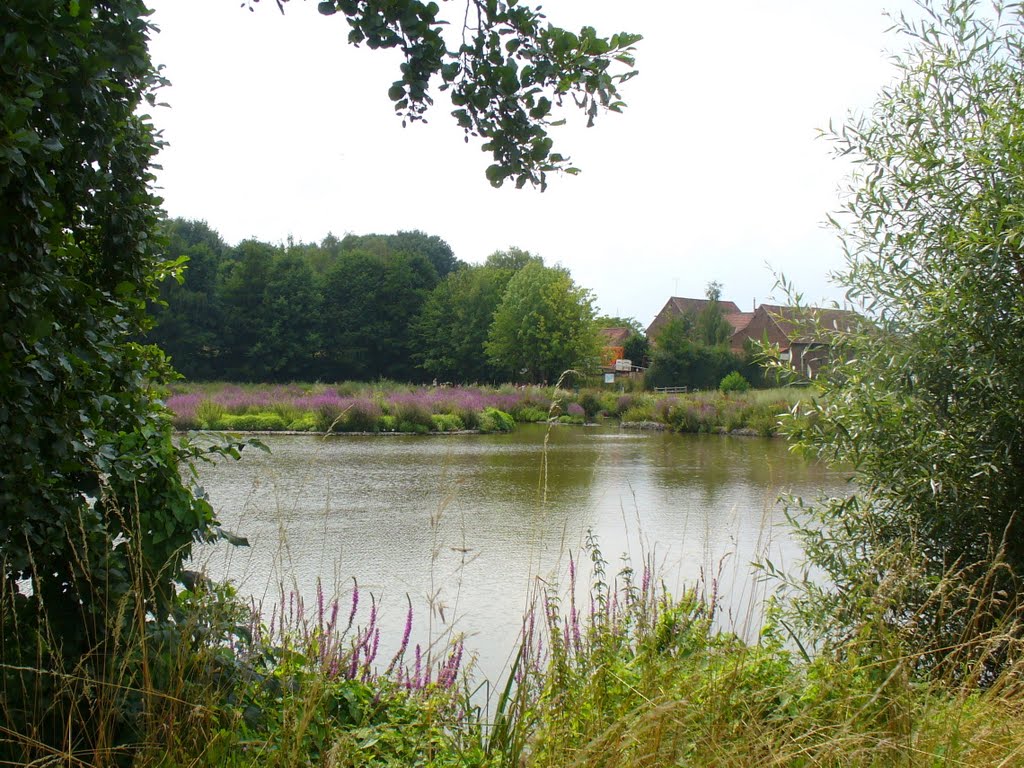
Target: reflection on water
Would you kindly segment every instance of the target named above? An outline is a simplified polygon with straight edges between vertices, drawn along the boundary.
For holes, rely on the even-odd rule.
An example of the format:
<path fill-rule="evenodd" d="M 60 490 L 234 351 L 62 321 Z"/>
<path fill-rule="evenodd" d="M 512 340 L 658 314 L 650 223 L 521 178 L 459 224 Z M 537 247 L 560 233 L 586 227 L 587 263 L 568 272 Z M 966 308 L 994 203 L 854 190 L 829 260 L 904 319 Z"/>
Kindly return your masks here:
<path fill-rule="evenodd" d="M 241 461 L 200 468 L 201 479 L 224 525 L 250 539 L 250 548 L 209 547 L 199 554 L 212 576 L 234 579 L 243 593 L 270 604 L 283 588 L 312 596 L 317 579 L 344 596 L 353 578 L 383 601 L 385 632 L 381 656 L 400 640 L 406 593 L 412 598 L 422 639 L 441 636 L 450 629 L 468 634 L 467 646 L 479 653 L 482 672 L 494 680 L 514 645 L 532 586 L 562 579 L 569 551 L 578 552 L 592 529 L 614 571 L 623 556 L 636 563 L 643 553 L 653 553 L 668 587 L 677 590 L 703 576 L 715 575 L 736 619 L 751 601 L 748 564 L 758 553 L 769 552 L 773 561 L 792 562 L 799 554 L 783 528 L 777 497 L 784 492 L 810 496 L 842 486 L 845 477 L 790 455 L 783 441 L 756 438 L 624 432 L 613 429 L 532 426 L 507 435 L 335 437 L 271 436 L 264 440 L 273 453 L 246 451 Z"/>

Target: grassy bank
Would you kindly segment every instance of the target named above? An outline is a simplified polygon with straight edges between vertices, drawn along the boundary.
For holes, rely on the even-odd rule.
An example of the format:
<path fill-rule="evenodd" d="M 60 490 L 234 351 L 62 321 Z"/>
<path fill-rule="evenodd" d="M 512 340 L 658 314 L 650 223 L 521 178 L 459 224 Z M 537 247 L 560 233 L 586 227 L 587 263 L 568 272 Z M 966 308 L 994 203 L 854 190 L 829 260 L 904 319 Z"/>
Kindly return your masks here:
<path fill-rule="evenodd" d="M 521 649 L 506 680 L 487 689 L 462 666 L 469 653 L 459 638 L 442 647 L 410 646 L 410 630 L 416 618 L 409 609 L 403 642 L 392 658 L 378 658 L 378 605 L 355 586 L 337 601 L 319 595 L 314 606 L 283 592 L 269 617 L 260 618 L 222 587 L 200 586 L 180 594 L 173 624 L 138 635 L 124 633 L 110 658 L 86 660 L 87 679 L 68 679 L 44 709 L 65 696 L 80 700 L 55 746 L 18 729 L 5 699 L 0 755 L 15 764 L 62 765 L 209 766 L 753 766 L 1024 766 L 1024 700 L 1020 664 L 1011 665 L 981 688 L 971 674 L 935 678 L 919 674 L 915 660 L 884 621 L 866 618 L 858 634 L 809 658 L 798 652 L 778 611 L 772 611 L 758 641 L 749 645 L 718 626 L 715 594 L 699 586 L 673 597 L 656 580 L 651 562 L 640 572 L 611 573 L 594 547 L 570 563 L 563 585 L 547 585 L 522 623 Z M 576 589 L 577 571 L 589 570 L 590 589 Z M 94 739 L 92 748 L 83 749 L 85 727 Z"/>
<path fill-rule="evenodd" d="M 748 432 L 767 436 L 775 433 L 779 415 L 810 394 L 808 389 L 783 388 L 727 394 L 715 391 L 676 395 L 656 395 L 648 393 L 619 393 L 596 389 L 568 390 L 551 387 L 420 387 L 387 382 L 364 384 L 351 382 L 340 384 L 240 385 L 220 383 L 175 385 L 167 401 L 176 428 L 236 431 L 277 431 L 401 433 L 451 432 L 464 430 L 507 431 L 515 424 L 551 421 L 576 424 L 605 420 L 658 426 L 680 432 Z"/>

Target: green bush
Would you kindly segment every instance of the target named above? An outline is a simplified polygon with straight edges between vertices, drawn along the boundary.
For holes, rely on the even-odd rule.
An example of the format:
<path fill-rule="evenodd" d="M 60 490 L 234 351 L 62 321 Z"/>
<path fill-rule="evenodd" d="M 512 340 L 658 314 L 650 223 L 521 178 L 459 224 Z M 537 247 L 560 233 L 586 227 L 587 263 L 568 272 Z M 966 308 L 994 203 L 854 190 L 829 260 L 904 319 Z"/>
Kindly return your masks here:
<path fill-rule="evenodd" d="M 341 432 L 377 432 L 380 428 L 381 409 L 373 402 L 369 400 L 357 400 L 347 407 L 335 430 Z"/>
<path fill-rule="evenodd" d="M 723 394 L 727 394 L 735 392 L 740 393 L 748 391 L 751 387 L 750 383 L 739 371 L 733 371 L 724 377 L 719 385 L 719 389 Z"/>
<path fill-rule="evenodd" d="M 379 422 L 381 431 L 386 432 L 394 432 L 398 431 L 398 420 L 393 416 L 389 414 L 381 415 Z"/>
<path fill-rule="evenodd" d="M 295 419 L 287 425 L 287 429 L 291 431 L 299 431 L 308 432 L 317 431 L 317 423 L 316 416 L 311 412 L 303 412 L 301 416 Z"/>
<path fill-rule="evenodd" d="M 215 429 L 214 425 L 218 423 L 222 416 L 226 414 L 226 409 L 220 404 L 211 400 L 203 399 L 196 408 L 196 416 L 202 429 Z"/>
<path fill-rule="evenodd" d="M 308 414 L 311 416 L 309 412 L 300 407 L 288 402 L 276 402 L 271 407 L 271 411 L 281 417 L 282 421 L 289 425 L 301 419 Z"/>
<path fill-rule="evenodd" d="M 464 430 L 464 425 L 460 417 L 454 414 L 434 414 L 432 417 L 434 431 L 443 432 L 454 432 Z"/>
<path fill-rule="evenodd" d="M 434 423 L 431 412 L 424 406 L 417 402 L 411 401 L 399 401 L 388 404 L 389 413 L 396 418 L 400 426 L 399 431 L 420 433 L 434 429 Z"/>
<path fill-rule="evenodd" d="M 523 423 L 536 423 L 548 420 L 548 412 L 532 406 L 526 406 L 516 410 L 514 415 L 516 420 Z"/>
<path fill-rule="evenodd" d="M 462 422 L 465 429 L 472 430 L 479 429 L 480 415 L 479 411 L 466 407 L 460 408 L 455 412 Z"/>
<path fill-rule="evenodd" d="M 430 432 L 431 428 L 420 422 L 400 420 L 398 423 L 398 427 L 397 431 L 402 433 L 417 434 L 426 434 Z M 434 425 L 432 421 L 430 425 Z"/>
<path fill-rule="evenodd" d="M 584 391 L 577 399 L 577 403 L 583 408 L 586 421 L 593 422 L 603 409 L 602 401 L 599 395 L 591 391 Z"/>
<path fill-rule="evenodd" d="M 515 421 L 510 414 L 493 407 L 489 407 L 484 409 L 479 421 L 479 428 L 481 432 L 512 432 L 515 427 Z"/>
<path fill-rule="evenodd" d="M 285 430 L 287 426 L 280 416 L 275 413 L 260 412 L 262 413 L 230 414 L 222 415 L 213 428 L 218 430 L 231 431 L 280 431 Z"/>
<path fill-rule="evenodd" d="M 753 406 L 746 411 L 744 415 L 747 427 L 756 431 L 763 436 L 772 436 L 778 431 L 782 415 L 788 411 L 784 402 L 776 402 L 774 403 L 764 403 Z"/>
<path fill-rule="evenodd" d="M 655 420 L 653 408 L 647 403 L 638 403 L 628 408 L 620 416 L 622 422 L 645 422 Z"/>
<path fill-rule="evenodd" d="M 336 431 L 344 410 L 338 403 L 330 402 L 318 405 L 314 414 L 315 427 L 317 432 L 325 432 Z"/>

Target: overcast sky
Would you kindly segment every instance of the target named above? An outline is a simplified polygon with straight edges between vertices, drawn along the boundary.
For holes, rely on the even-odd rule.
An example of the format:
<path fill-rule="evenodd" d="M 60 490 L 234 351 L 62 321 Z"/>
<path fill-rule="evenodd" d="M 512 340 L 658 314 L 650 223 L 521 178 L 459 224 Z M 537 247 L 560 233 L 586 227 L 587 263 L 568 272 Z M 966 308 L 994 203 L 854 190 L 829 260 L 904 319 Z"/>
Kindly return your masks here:
<path fill-rule="evenodd" d="M 817 138 L 818 129 L 870 107 L 879 88 L 894 77 L 888 53 L 903 48 L 883 10 L 913 10 L 910 0 L 663 1 L 645 0 L 549 0 L 544 9 L 552 22 L 571 29 L 593 24 L 602 35 L 625 30 L 645 35 L 636 52 L 639 75 L 622 90 L 628 107 L 622 115 L 605 114 L 588 130 L 582 114 L 568 113 L 569 126 L 553 130 L 556 150 L 571 155 L 582 174 L 551 178 L 548 191 L 493 189 L 483 177 L 490 158 L 454 124 L 445 94 L 438 93 L 429 124 L 402 128 L 386 95 L 399 61 L 395 54 L 348 46 L 344 18 L 319 16 L 315 0 L 292 0 L 284 17 L 266 0 L 251 13 L 234 0 L 150 0 L 161 32 L 152 43 L 153 57 L 173 84 L 161 96 L 171 106 L 152 115 L 170 145 L 160 156 L 159 186 L 169 215 L 205 220 L 231 244 L 250 236 L 269 242 L 321 240 L 324 236 L 418 229 L 445 238 L 459 259 L 477 263 L 496 250 L 518 245 L 568 268 L 577 282 L 595 292 L 601 312 L 634 317 L 647 325 L 670 295 L 701 297 L 709 280 L 724 283 L 723 296 L 749 311 L 754 303 L 780 298 L 773 272 L 785 273 L 811 302 L 843 295 L 826 277 L 842 263 L 839 242 L 821 223 L 838 206 L 838 186 L 849 169 L 831 157 L 827 143 Z M 457 14 L 462 0 L 442 2 L 442 13 Z"/>

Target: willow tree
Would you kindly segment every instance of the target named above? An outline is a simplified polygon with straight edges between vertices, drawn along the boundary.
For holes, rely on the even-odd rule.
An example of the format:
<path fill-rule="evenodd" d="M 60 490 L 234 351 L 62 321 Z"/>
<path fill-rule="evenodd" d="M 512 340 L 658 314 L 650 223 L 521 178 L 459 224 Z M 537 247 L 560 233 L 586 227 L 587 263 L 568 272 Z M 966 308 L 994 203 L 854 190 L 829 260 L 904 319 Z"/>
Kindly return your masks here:
<path fill-rule="evenodd" d="M 825 330 L 840 353 L 829 374 L 817 380 L 825 395 L 816 402 L 812 422 L 797 421 L 794 430 L 807 447 L 856 471 L 856 492 L 815 507 L 816 521 L 804 530 L 806 550 L 834 588 L 821 588 L 804 618 L 840 620 L 838 629 L 854 633 L 867 605 L 911 635 L 925 662 L 939 663 L 948 649 L 970 646 L 979 631 L 1015 614 L 1021 604 L 1014 574 L 1024 575 L 1024 350 L 1019 342 L 1024 326 L 1024 12 L 1019 6 L 992 12 L 974 0 L 950 0 L 943 4 L 923 2 L 923 21 L 900 20 L 897 28 L 909 47 L 896 60 L 898 79 L 881 93 L 870 114 L 850 121 L 829 135 L 840 156 L 856 161 L 843 210 L 833 218 L 845 247 L 846 265 L 837 277 L 850 299 L 863 302 L 868 320 L 852 331 Z"/>

